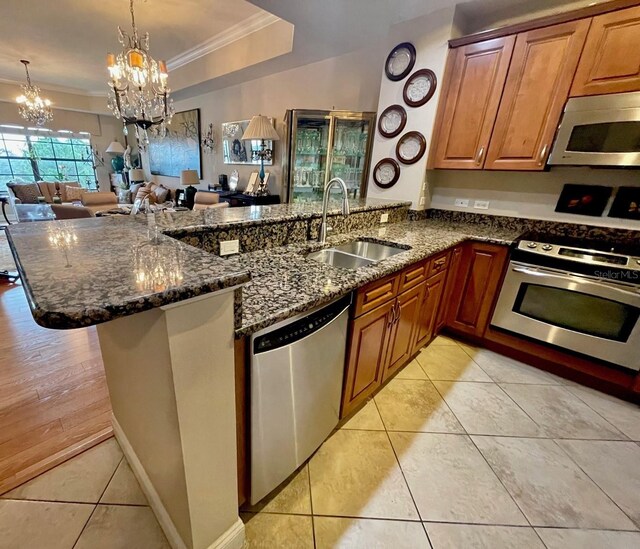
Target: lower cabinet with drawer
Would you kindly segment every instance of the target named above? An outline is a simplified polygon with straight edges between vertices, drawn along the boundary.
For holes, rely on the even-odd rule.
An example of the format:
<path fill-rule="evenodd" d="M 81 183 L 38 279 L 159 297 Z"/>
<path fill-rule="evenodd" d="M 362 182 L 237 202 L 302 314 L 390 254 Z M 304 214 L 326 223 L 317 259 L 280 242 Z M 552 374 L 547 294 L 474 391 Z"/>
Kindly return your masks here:
<path fill-rule="evenodd" d="M 435 322 L 444 287 L 449 256 L 448 252 L 412 265 L 399 272 L 369 284 L 359 290 L 355 301 L 354 318 L 351 323 L 341 414 L 341 418 L 346 416 L 374 393 L 386 379 L 407 363 L 420 347 L 428 342 L 434 334 Z"/>

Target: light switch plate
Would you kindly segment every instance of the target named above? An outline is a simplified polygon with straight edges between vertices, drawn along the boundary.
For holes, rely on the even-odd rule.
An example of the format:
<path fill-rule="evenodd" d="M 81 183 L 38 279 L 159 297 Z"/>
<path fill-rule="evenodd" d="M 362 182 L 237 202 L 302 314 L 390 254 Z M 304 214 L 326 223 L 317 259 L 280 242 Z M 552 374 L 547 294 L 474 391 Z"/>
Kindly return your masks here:
<path fill-rule="evenodd" d="M 483 209 L 485 210 L 489 208 L 490 202 L 491 201 L 479 200 L 475 200 L 473 205 L 474 209 Z"/>
<path fill-rule="evenodd" d="M 378 236 L 381 237 L 385 236 L 387 231 L 386 227 L 382 227 L 378 229 Z"/>
<path fill-rule="evenodd" d="M 223 256 L 239 253 L 239 240 L 230 240 L 226 241 L 220 241 L 220 255 Z"/>
<path fill-rule="evenodd" d="M 469 200 L 467 199 L 455 199 L 455 203 L 454 201 L 455 206 L 462 207 L 468 207 L 469 205 Z"/>
<path fill-rule="evenodd" d="M 388 213 L 382 213 L 380 219 L 380 223 L 388 223 L 389 215 Z"/>

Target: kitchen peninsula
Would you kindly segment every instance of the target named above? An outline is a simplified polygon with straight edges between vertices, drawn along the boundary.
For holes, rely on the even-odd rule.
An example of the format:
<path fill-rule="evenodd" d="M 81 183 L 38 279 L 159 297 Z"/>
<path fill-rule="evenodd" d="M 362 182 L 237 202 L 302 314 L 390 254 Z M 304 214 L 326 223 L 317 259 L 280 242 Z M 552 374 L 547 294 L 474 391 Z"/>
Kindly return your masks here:
<path fill-rule="evenodd" d="M 238 516 L 236 430 L 244 427 L 237 419 L 245 414 L 246 401 L 238 397 L 234 348 L 257 332 L 356 291 L 360 294 L 377 283 L 399 284 L 382 307 L 395 308 L 402 290 L 414 294 L 444 265 L 453 274 L 461 244 L 481 247 L 483 255 L 496 250 L 506 258 L 506 248 L 523 232 L 527 220 L 468 219 L 431 212 L 431 218 L 408 212 L 409 203 L 367 199 L 352 202 L 350 216 L 342 217 L 338 203 L 331 203 L 329 220 L 333 229 L 324 248 L 354 241 L 386 243 L 400 250 L 390 258 L 355 269 L 341 269 L 306 257 L 323 247 L 317 241 L 320 220 L 318 205 L 284 205 L 114 218 L 92 219 L 11 226 L 7 233 L 35 320 L 44 327 L 60 329 L 97 325 L 113 410 L 114 432 L 173 548 L 242 547 L 244 527 Z M 416 341 L 413 325 L 407 343 L 411 351 L 383 374 L 390 376 L 411 357 Z M 239 240 L 239 254 L 220 258 L 220 241 Z M 344 417 L 362 403 L 360 397 L 341 406 Z M 496 261 L 492 280 L 497 284 L 503 267 Z M 428 342 L 436 331 L 432 323 L 422 341 Z M 485 285 L 479 293 L 486 293 L 491 307 L 493 295 Z M 378 377 L 370 392 L 380 388 Z M 439 293 L 442 302 L 453 298 Z M 584 233 L 588 228 L 573 226 Z"/>

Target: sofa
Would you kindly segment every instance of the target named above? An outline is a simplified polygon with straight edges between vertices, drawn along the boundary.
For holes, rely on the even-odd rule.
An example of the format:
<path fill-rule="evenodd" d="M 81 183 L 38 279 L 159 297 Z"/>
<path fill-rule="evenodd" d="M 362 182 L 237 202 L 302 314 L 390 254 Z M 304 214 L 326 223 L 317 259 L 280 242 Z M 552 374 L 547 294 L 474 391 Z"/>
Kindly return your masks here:
<path fill-rule="evenodd" d="M 50 182 L 40 181 L 38 182 L 12 182 L 7 184 L 9 202 L 12 212 L 16 219 L 20 219 L 19 211 L 21 206 L 27 204 L 42 204 L 65 203 L 69 204 L 81 201 L 82 195 L 85 191 L 77 181 L 72 181 Z"/>

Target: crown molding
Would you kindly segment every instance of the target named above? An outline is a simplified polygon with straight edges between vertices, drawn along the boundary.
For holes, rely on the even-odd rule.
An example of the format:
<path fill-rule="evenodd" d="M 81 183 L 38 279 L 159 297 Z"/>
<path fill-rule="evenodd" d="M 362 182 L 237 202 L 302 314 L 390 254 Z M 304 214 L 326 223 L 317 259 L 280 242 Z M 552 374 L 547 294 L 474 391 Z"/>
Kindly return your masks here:
<path fill-rule="evenodd" d="M 172 58 L 167 61 L 167 67 L 170 71 L 181 67 L 212 52 L 217 50 L 260 30 L 280 20 L 277 16 L 267 12 L 255 14 L 238 23 L 231 26 L 223 32 L 199 44 Z"/>

